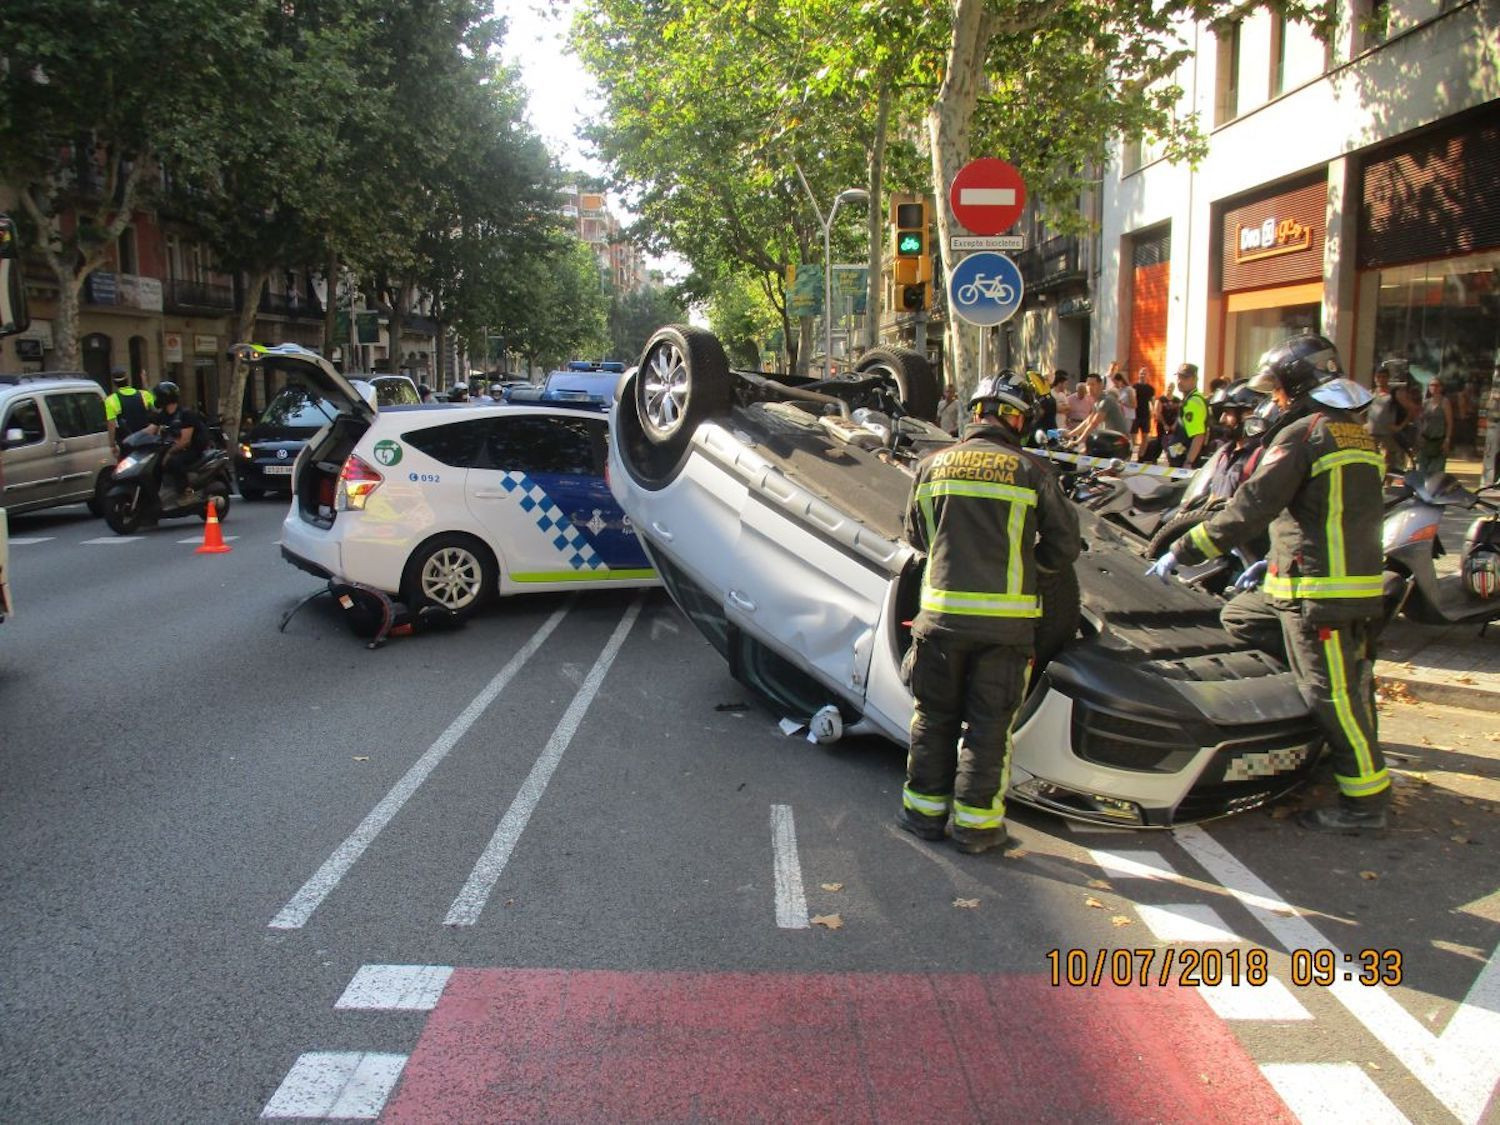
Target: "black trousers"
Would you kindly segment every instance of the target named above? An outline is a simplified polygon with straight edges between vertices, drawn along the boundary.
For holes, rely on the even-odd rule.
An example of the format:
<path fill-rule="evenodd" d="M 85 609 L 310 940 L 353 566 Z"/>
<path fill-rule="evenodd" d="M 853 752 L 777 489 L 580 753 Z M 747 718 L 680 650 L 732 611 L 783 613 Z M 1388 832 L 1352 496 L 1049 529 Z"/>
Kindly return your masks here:
<path fill-rule="evenodd" d="M 910 730 L 910 749 L 903 803 L 910 812 L 944 823 L 951 804 L 955 828 L 979 831 L 999 828 L 1003 821 L 1012 720 L 1023 699 L 1033 653 L 1032 646 L 1004 645 L 941 633 L 914 638 L 906 663 L 915 704 Z"/>
<path fill-rule="evenodd" d="M 1237 596 L 1221 611 L 1221 622 L 1230 635 L 1285 661 L 1297 679 L 1299 689 L 1322 730 L 1332 756 L 1335 776 L 1344 797 L 1356 798 L 1373 797 L 1385 791 L 1391 783 L 1379 745 L 1373 673 L 1380 622 L 1378 618 L 1327 625 L 1311 624 L 1299 611 L 1275 609 L 1258 589 Z"/>

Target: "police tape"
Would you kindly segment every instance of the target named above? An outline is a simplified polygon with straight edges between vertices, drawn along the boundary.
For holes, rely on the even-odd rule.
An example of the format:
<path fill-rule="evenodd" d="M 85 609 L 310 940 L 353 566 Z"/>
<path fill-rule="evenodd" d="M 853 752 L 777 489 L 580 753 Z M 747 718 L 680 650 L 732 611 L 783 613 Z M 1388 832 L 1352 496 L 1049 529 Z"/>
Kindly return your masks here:
<path fill-rule="evenodd" d="M 1195 475 L 1196 470 L 1174 468 L 1153 464 L 1144 464 L 1117 458 L 1090 456 L 1051 450 L 1042 450 L 1049 459 L 1088 469 L 1102 469 L 1114 472 L 1121 476 L 1139 475 L 1160 477 L 1171 480 L 1187 480 Z"/>

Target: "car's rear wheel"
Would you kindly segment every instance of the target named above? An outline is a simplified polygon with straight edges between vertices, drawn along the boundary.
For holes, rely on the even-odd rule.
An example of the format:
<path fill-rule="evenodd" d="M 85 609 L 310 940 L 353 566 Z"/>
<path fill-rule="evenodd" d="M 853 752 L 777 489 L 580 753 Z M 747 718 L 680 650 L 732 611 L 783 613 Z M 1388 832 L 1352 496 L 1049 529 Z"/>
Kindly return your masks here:
<path fill-rule="evenodd" d="M 647 342 L 634 382 L 636 408 L 641 427 L 649 443 L 659 451 L 663 460 L 674 461 L 686 450 L 698 425 L 707 418 L 727 413 L 731 403 L 731 379 L 728 362 L 719 340 L 709 331 L 689 326 L 672 325 L 659 329 Z"/>
<path fill-rule="evenodd" d="M 429 606 L 436 606 L 462 617 L 472 615 L 489 600 L 497 585 L 497 565 L 491 552 L 477 540 L 467 536 L 454 534 L 439 536 L 422 545 L 412 556 L 407 565 L 402 584 L 402 596 L 414 612 Z"/>
<path fill-rule="evenodd" d="M 877 347 L 869 350 L 861 358 L 855 368 L 856 373 L 862 375 L 885 375 L 894 386 L 903 408 L 909 415 L 928 421 L 935 421 L 938 407 L 939 395 L 937 380 L 925 356 L 914 350 L 896 347 Z"/>

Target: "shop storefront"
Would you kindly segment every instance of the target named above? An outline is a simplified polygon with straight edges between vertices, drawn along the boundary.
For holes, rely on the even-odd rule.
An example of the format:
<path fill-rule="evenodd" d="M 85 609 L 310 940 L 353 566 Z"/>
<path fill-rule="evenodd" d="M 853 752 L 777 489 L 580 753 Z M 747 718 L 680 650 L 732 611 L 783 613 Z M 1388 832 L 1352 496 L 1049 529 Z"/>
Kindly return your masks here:
<path fill-rule="evenodd" d="M 1500 170 L 1500 108 L 1493 103 L 1477 113 L 1372 153 L 1363 166 L 1359 251 L 1359 303 L 1356 355 L 1363 371 L 1387 361 L 1398 361 L 1422 385 L 1441 378 L 1459 415 L 1459 443 L 1474 441 L 1478 410 L 1495 364 L 1500 358 Z"/>
<path fill-rule="evenodd" d="M 1297 332 L 1322 330 L 1324 234 L 1327 191 L 1325 175 L 1320 171 L 1315 178 L 1233 206 L 1222 215 L 1220 291 L 1223 314 L 1222 348 L 1218 372 L 1230 378 L 1247 377 L 1255 372 L 1263 352 Z"/>

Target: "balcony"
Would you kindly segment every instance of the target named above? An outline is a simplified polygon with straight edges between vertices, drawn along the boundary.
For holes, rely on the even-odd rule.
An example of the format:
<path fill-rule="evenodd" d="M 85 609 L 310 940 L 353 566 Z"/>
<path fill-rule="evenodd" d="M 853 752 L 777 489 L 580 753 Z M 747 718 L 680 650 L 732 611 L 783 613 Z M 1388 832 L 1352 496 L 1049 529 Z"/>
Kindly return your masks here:
<path fill-rule="evenodd" d="M 221 315 L 234 309 L 236 304 L 232 287 L 177 279 L 162 281 L 165 312 L 190 315 L 197 314 Z"/>
<path fill-rule="evenodd" d="M 1083 241 L 1077 235 L 1052 238 L 1032 248 L 1019 252 L 1015 257 L 1028 293 L 1044 292 L 1071 284 L 1082 284 L 1087 282 Z"/>
<path fill-rule="evenodd" d="M 277 294 L 265 289 L 262 293 L 258 308 L 261 313 L 297 318 L 321 319 L 324 312 L 317 302 L 298 294 Z"/>

